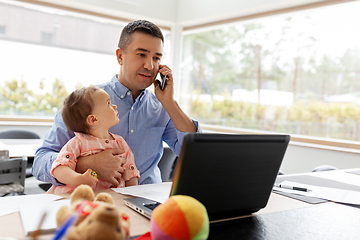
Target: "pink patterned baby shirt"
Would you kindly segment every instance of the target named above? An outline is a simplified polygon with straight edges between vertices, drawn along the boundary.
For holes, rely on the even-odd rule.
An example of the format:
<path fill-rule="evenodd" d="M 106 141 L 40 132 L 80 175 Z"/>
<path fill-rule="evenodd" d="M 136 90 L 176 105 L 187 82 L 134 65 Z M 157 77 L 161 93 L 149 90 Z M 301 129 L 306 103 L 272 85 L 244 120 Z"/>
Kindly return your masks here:
<path fill-rule="evenodd" d="M 75 171 L 77 160 L 78 157 L 92 155 L 98 153 L 107 149 L 111 149 L 116 148 L 124 150 L 124 153 L 120 154 L 120 156 L 126 159 L 126 163 L 123 165 L 124 169 L 121 180 L 119 179 L 120 183 L 118 186 L 114 186 L 109 182 L 100 179 L 93 189 L 96 190 L 107 189 L 111 187 L 125 187 L 125 181 L 129 180 L 134 177 L 140 178 L 140 174 L 138 170 L 135 165 L 134 156 L 131 150 L 128 145 L 122 137 L 118 135 L 109 133 L 113 138 L 115 140 L 101 139 L 88 134 L 81 133 L 75 132 L 75 137 L 69 140 L 67 144 L 62 148 L 56 160 L 53 162 L 51 172 L 52 176 L 55 168 L 59 166 L 67 166 Z M 56 186 L 53 185 L 47 192 L 52 194 L 61 193 L 69 193 L 74 191 L 75 187 L 70 185 Z"/>

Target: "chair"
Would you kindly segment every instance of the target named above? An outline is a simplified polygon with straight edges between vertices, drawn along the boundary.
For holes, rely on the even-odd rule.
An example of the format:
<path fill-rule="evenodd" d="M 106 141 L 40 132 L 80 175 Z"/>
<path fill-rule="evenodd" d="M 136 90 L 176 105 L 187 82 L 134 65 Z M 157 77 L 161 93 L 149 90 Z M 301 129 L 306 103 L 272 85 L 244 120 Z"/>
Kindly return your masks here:
<path fill-rule="evenodd" d="M 40 136 L 36 133 L 31 131 L 25 130 L 6 130 L 0 132 L 0 139 L 40 139 Z"/>
<path fill-rule="evenodd" d="M 52 185 L 51 183 L 43 183 L 39 184 L 39 187 L 46 192 L 47 191 L 49 190 Z"/>
<path fill-rule="evenodd" d="M 6 160 L 0 161 L 0 195 L 1 193 L 3 197 L 11 193 L 15 194 L 16 192 L 20 195 L 24 195 L 25 181 L 26 170 L 27 162 L 27 158 L 28 157 L 24 156 L 21 158 L 14 158 Z"/>
<path fill-rule="evenodd" d="M 37 133 L 27 130 L 5 130 L 0 132 L 0 139 L 40 139 L 40 137 Z M 26 177 L 31 177 L 32 175 L 31 169 L 34 159 L 34 157 L 29 157 L 28 160 L 28 165 L 26 169 Z"/>
<path fill-rule="evenodd" d="M 163 155 L 158 164 L 158 166 L 161 172 L 162 181 L 165 182 L 172 181 L 173 171 L 176 165 L 177 156 L 175 155 L 169 147 L 164 147 L 164 150 Z"/>

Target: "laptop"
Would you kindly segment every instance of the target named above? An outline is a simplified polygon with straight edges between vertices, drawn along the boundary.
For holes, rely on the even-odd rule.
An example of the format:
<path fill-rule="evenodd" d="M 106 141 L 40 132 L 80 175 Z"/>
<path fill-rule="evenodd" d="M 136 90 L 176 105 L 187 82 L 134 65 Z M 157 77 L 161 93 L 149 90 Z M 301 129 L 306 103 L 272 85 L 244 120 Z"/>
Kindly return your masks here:
<path fill-rule="evenodd" d="M 191 196 L 199 201 L 206 207 L 210 221 L 226 219 L 254 213 L 266 206 L 288 145 L 290 139 L 290 135 L 258 135 L 210 134 L 189 133 L 184 138 L 174 175 L 170 196 L 177 195 L 186 195 Z M 151 200 L 138 197 L 124 199 L 126 205 L 150 219 L 151 217 L 152 209 L 159 204 Z"/>

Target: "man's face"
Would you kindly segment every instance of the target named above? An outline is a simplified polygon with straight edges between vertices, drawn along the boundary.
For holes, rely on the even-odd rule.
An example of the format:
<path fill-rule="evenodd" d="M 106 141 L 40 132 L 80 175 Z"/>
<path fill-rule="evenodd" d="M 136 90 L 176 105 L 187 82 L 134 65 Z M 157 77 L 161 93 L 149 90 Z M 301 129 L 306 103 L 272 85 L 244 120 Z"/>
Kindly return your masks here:
<path fill-rule="evenodd" d="M 161 39 L 144 33 L 139 32 L 135 32 L 132 37 L 132 41 L 126 50 L 126 52 L 122 51 L 122 49 L 118 49 L 117 53 L 118 61 L 121 66 L 121 69 L 119 77 L 119 81 L 124 85 L 130 89 L 133 93 L 138 92 L 150 86 L 153 82 L 158 72 L 160 63 L 163 53 L 163 45 Z"/>

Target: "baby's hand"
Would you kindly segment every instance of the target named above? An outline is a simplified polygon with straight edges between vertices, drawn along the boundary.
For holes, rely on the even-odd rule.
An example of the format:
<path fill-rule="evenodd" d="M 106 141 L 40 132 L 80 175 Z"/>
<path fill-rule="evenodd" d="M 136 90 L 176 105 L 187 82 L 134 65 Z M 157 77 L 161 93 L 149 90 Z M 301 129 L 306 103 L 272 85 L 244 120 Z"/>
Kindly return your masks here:
<path fill-rule="evenodd" d="M 89 185 L 89 186 L 93 188 L 96 184 L 98 181 L 96 173 L 90 169 L 89 169 L 84 173 L 83 173 L 81 177 L 82 177 L 82 180 L 83 184 Z"/>

